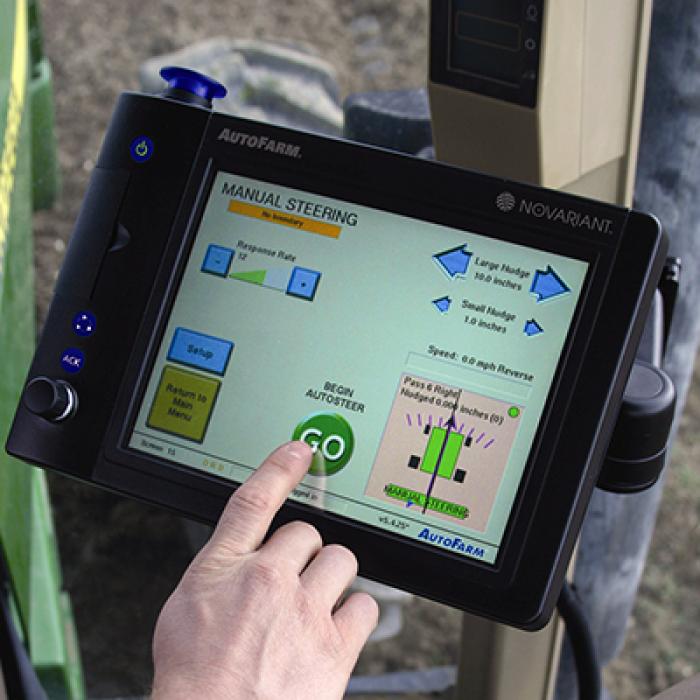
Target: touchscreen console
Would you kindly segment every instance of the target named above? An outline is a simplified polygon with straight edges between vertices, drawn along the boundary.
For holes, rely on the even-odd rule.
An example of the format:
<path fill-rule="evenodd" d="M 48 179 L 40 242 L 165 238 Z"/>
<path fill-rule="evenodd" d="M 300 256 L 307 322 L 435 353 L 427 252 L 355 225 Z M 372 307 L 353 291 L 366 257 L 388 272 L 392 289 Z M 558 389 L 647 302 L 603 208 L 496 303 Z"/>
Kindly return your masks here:
<path fill-rule="evenodd" d="M 212 113 L 207 102 L 215 86 L 193 74 L 170 72 L 171 86 L 162 96 L 123 94 L 116 109 L 59 280 L 55 297 L 8 442 L 8 451 L 27 460 L 212 523 L 230 494 L 275 446 L 294 437 L 315 447 L 313 466 L 275 522 L 301 518 L 316 524 L 326 541 L 343 542 L 357 553 L 362 574 L 509 624 L 536 629 L 549 618 L 605 450 L 647 309 L 664 260 L 665 239 L 651 216 L 365 147 Z"/>
<path fill-rule="evenodd" d="M 294 436 L 317 446 L 317 462 L 295 499 L 382 529 L 395 530 L 400 515 L 400 534 L 439 546 L 450 540 L 453 551 L 493 564 L 584 284 L 588 262 L 301 190 L 221 171 L 214 177 L 145 387 L 128 444 L 133 449 L 240 482 L 271 447 Z"/>

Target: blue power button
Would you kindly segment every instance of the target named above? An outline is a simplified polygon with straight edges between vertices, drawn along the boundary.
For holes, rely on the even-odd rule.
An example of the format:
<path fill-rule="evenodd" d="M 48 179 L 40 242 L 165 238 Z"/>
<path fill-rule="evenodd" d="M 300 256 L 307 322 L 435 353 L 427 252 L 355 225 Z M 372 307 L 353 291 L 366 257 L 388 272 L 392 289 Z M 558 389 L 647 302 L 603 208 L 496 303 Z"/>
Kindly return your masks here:
<path fill-rule="evenodd" d="M 154 147 L 153 141 L 149 137 L 141 135 L 135 138 L 131 143 L 130 148 L 130 152 L 132 159 L 138 163 L 144 162 L 150 159 L 153 153 Z"/>

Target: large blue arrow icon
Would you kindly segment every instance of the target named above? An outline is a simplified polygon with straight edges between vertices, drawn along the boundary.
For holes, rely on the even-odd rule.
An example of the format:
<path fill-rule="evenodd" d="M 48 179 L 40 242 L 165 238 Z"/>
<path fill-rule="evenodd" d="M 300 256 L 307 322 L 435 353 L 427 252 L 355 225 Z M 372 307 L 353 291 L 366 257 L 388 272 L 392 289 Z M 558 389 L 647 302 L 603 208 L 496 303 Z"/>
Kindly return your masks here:
<path fill-rule="evenodd" d="M 570 292 L 570 289 L 557 274 L 549 264 L 546 271 L 540 270 L 536 270 L 531 287 L 530 292 L 538 297 L 537 302 L 542 302 L 563 294 Z"/>
<path fill-rule="evenodd" d="M 471 258 L 472 254 L 466 250 L 466 246 L 461 246 L 440 253 L 433 256 L 433 258 L 444 272 L 453 280 L 456 276 L 465 277 Z"/>

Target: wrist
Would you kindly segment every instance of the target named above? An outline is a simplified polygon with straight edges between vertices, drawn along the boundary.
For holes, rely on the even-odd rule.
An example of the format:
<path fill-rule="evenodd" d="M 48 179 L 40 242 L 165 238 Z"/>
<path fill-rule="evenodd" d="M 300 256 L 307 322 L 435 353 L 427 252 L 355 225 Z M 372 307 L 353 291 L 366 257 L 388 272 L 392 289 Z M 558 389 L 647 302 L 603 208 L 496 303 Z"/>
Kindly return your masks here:
<path fill-rule="evenodd" d="M 154 680 L 150 700 L 191 700 L 195 698 L 207 698 L 207 700 L 252 700 L 253 696 L 247 695 L 239 688 L 233 688 L 231 683 L 218 682 L 213 679 L 188 678 L 174 672 L 172 675 L 164 676 L 157 674 Z"/>

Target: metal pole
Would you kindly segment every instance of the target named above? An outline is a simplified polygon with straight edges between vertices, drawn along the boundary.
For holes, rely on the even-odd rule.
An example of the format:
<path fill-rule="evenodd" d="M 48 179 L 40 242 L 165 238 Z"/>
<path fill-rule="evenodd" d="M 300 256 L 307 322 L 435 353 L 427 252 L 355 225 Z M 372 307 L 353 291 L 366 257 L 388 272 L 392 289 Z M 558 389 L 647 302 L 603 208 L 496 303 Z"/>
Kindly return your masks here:
<path fill-rule="evenodd" d="M 700 315 L 696 312 L 700 301 L 700 281 L 696 271 L 700 263 L 698 176 L 700 167 L 700 2 L 689 0 L 683 2 L 654 4 L 645 100 L 635 196 L 635 206 L 656 213 L 671 237 L 671 254 L 682 258 L 684 271 L 664 367 L 674 381 L 678 395 L 676 411 L 681 412 L 689 386 L 700 334 Z M 594 495 L 582 532 L 575 581 L 584 602 L 594 633 L 601 662 L 606 665 L 618 654 L 623 645 L 628 619 L 634 603 L 655 523 L 663 486 L 661 482 L 649 491 L 633 496 L 622 496 L 598 492 Z M 570 655 L 565 647 L 557 688 L 557 700 L 571 700 L 577 696 Z"/>

